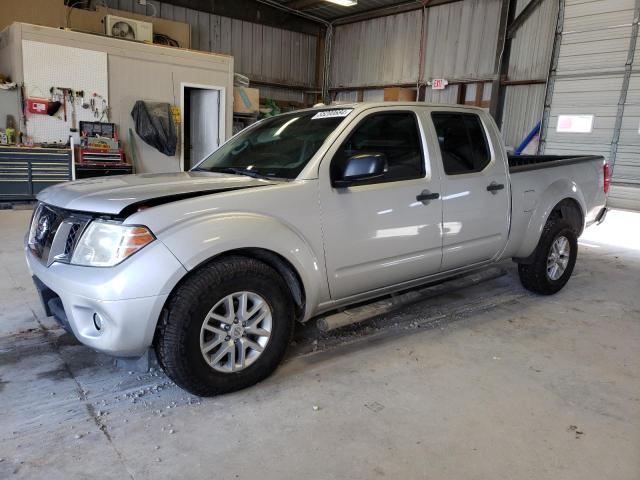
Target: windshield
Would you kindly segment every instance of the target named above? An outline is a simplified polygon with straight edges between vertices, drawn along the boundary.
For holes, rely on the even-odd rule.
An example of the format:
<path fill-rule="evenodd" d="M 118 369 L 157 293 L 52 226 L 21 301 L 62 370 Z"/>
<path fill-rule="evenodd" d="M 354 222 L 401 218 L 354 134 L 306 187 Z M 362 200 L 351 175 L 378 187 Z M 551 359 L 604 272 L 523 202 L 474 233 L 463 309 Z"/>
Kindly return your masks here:
<path fill-rule="evenodd" d="M 199 171 L 223 172 L 261 177 L 276 177 L 290 179 L 295 179 L 331 133 L 353 109 L 347 108 L 341 109 L 327 109 L 285 114 L 263 120 L 257 125 L 238 134 L 193 169 Z"/>

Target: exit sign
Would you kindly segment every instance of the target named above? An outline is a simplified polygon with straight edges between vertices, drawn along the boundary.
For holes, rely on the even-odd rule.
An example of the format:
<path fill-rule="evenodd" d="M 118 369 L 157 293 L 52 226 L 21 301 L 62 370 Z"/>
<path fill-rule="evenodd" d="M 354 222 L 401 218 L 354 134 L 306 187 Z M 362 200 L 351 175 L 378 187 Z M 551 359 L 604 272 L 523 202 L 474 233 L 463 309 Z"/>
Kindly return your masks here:
<path fill-rule="evenodd" d="M 448 83 L 445 79 L 433 79 L 431 83 L 432 89 L 437 90 L 441 90 L 445 89 L 445 88 Z"/>

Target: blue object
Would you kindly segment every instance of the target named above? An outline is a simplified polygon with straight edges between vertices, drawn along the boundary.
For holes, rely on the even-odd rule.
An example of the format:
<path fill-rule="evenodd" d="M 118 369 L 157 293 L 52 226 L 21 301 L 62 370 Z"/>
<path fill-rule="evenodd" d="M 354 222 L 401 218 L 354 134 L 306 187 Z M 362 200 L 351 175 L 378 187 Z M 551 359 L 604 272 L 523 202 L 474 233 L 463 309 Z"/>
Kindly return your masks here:
<path fill-rule="evenodd" d="M 515 155 L 521 155 L 523 151 L 535 136 L 540 132 L 541 122 L 538 122 L 525 138 L 519 145 L 515 150 Z"/>
<path fill-rule="evenodd" d="M 239 95 L 241 98 L 245 107 L 247 109 L 251 107 L 251 101 L 248 96 L 246 92 L 243 88 L 240 88 L 239 91 Z"/>

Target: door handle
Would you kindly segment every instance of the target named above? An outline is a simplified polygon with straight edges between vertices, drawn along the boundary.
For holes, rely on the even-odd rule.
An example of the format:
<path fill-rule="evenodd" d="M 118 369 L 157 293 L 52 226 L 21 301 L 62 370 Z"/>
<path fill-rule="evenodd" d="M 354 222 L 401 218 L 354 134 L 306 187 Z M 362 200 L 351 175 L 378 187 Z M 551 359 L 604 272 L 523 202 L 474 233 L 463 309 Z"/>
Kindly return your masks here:
<path fill-rule="evenodd" d="M 420 194 L 416 196 L 416 200 L 417 200 L 425 204 L 427 204 L 430 200 L 434 200 L 439 198 L 441 194 L 437 193 L 432 193 L 428 190 L 423 190 Z"/>
<path fill-rule="evenodd" d="M 504 189 L 504 184 L 499 184 L 495 182 L 493 182 L 485 188 L 490 192 L 496 195 L 497 191 Z"/>

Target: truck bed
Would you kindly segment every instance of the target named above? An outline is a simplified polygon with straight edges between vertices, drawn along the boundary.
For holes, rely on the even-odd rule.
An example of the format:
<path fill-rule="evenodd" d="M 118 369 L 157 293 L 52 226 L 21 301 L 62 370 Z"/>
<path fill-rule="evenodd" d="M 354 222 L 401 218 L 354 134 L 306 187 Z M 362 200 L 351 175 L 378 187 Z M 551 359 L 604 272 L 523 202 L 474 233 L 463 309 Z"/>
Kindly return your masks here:
<path fill-rule="evenodd" d="M 527 171 L 550 168 L 566 165 L 592 161 L 595 160 L 600 160 L 604 161 L 604 157 L 595 155 L 589 155 L 585 156 L 577 155 L 509 155 L 508 160 L 510 173 L 517 173 Z"/>

